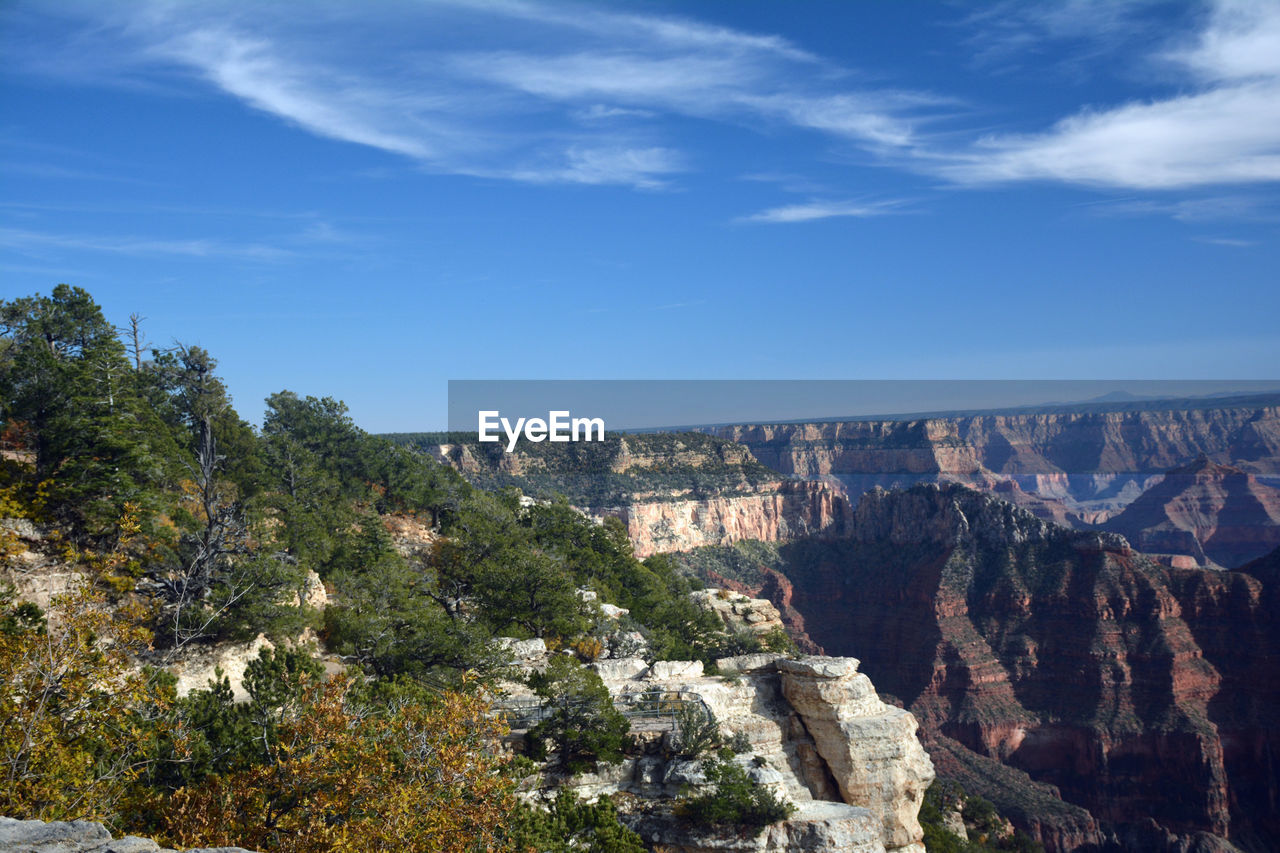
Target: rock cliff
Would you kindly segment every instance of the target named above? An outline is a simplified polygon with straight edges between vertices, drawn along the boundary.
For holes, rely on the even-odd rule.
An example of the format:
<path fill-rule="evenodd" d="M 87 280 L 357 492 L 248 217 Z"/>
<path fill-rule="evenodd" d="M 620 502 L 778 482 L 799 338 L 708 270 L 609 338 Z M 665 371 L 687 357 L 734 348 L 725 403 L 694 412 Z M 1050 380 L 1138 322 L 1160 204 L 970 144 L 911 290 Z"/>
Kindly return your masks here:
<path fill-rule="evenodd" d="M 1280 491 L 1260 483 L 1254 475 L 1231 466 L 1217 464 L 1203 456 L 1195 462 L 1168 472 L 1162 481 L 1145 492 L 1119 514 L 1103 523 L 1102 528 L 1123 535 L 1140 551 L 1155 554 L 1191 555 L 1201 565 L 1236 567 L 1280 547 Z"/>
<path fill-rule="evenodd" d="M 1097 515 L 1126 506 L 1168 470 L 1194 461 L 1200 455 L 1270 480 L 1280 479 L 1280 408 L 1272 398 L 1248 404 L 1128 411 L 1064 411 L 1033 414 L 994 414 L 901 420 L 709 427 L 706 432 L 744 444 L 760 462 L 780 473 L 805 478 L 835 476 L 848 485 L 851 494 L 859 494 L 875 486 L 909 486 L 919 482 L 961 482 L 980 488 L 1011 479 L 1028 495 L 1060 501 L 1072 512 L 1091 515 L 1086 521 L 1102 520 Z"/>
<path fill-rule="evenodd" d="M 598 516 L 615 515 L 625 523 L 637 557 L 644 557 L 654 553 L 681 551 L 708 545 L 728 544 L 744 540 L 781 541 L 816 535 L 841 535 L 849 515 L 849 505 L 844 496 L 823 483 L 798 481 L 777 481 L 765 484 L 750 494 L 693 499 L 638 501 L 614 508 L 595 507 L 588 510 Z"/>
<path fill-rule="evenodd" d="M 542 499 L 561 493 L 577 508 L 596 518 L 615 516 L 624 522 L 638 557 L 746 540 L 777 541 L 816 535 L 840 535 L 851 510 L 843 491 L 822 482 L 787 480 L 759 463 L 743 445 L 697 433 L 620 435 L 598 444 L 523 444 L 511 454 L 494 445 L 468 443 L 428 445 L 426 450 L 484 488 L 516 486 L 529 496 Z"/>
<path fill-rule="evenodd" d="M 792 581 L 790 605 L 803 613 L 810 636 L 832 654 L 858 654 L 870 678 L 912 710 L 941 772 L 988 798 L 1054 851 L 1113 842 L 1131 849 L 1171 850 L 1211 836 L 1249 850 L 1273 850 L 1280 839 L 1280 787 L 1271 757 L 1280 745 L 1280 557 L 1276 553 L 1236 572 L 1167 568 L 1137 553 L 1118 534 L 1066 530 L 988 495 L 958 486 L 919 486 L 903 492 L 871 491 L 860 501 L 844 541 L 786 543 L 772 567 Z"/>

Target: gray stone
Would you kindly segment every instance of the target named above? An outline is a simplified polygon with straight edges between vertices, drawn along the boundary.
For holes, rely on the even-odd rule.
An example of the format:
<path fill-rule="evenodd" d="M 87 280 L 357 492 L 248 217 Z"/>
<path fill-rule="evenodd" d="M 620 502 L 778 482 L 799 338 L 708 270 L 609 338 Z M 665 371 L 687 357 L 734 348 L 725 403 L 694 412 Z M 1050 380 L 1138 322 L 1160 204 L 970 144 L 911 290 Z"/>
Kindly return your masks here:
<path fill-rule="evenodd" d="M 624 658 L 622 659 L 611 659 L 594 661 L 590 666 L 604 681 L 617 681 L 638 679 L 650 668 L 641 658 Z"/>
<path fill-rule="evenodd" d="M 842 679 L 853 675 L 857 672 L 860 660 L 850 657 L 837 657 L 807 656 L 799 659 L 780 659 L 777 665 L 780 671 L 815 678 Z"/>
<path fill-rule="evenodd" d="M 109 831 L 100 823 L 88 821 L 44 822 L 37 820 L 22 820 L 0 817 L 0 851 L 7 853 L 178 853 L 167 848 L 161 848 L 152 840 L 135 836 L 129 836 L 113 840 Z M 218 847 L 214 848 L 195 848 L 185 853 L 252 853 L 240 847 Z"/>
<path fill-rule="evenodd" d="M 701 661 L 657 661 L 650 667 L 647 677 L 651 680 L 663 681 L 677 679 L 690 679 L 703 677 L 703 665 Z"/>
<path fill-rule="evenodd" d="M 718 668 L 722 673 L 731 672 L 741 673 L 776 669 L 777 661 L 786 656 L 779 653 L 760 653 L 735 656 L 717 659 L 716 663 Z"/>

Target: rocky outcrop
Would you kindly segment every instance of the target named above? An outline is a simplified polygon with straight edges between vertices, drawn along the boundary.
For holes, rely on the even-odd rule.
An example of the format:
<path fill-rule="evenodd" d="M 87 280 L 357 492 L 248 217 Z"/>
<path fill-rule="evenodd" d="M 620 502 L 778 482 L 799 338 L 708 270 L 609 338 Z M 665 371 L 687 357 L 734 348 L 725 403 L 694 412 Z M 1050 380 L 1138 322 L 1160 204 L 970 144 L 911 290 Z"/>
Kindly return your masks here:
<path fill-rule="evenodd" d="M 11 583 L 18 599 L 36 604 L 44 611 L 49 611 L 52 600 L 79 587 L 87 577 L 82 566 L 68 563 L 56 542 L 48 541 L 49 530 L 26 519 L 18 518 L 2 518 L 0 522 L 0 581 Z"/>
<path fill-rule="evenodd" d="M 249 696 L 244 686 L 245 674 L 249 663 L 258 658 L 263 649 L 275 649 L 275 644 L 260 633 L 255 639 L 242 643 L 223 643 L 211 646 L 197 645 L 182 653 L 166 667 L 176 680 L 175 688 L 179 697 L 185 696 L 192 691 L 207 689 L 211 681 L 225 676 L 229 683 L 236 702 L 248 701 Z"/>
<path fill-rule="evenodd" d="M 1239 566 L 1280 546 L 1280 491 L 1260 483 L 1254 475 L 1231 466 L 1217 464 L 1203 456 L 1191 464 L 1169 471 L 1160 483 L 1145 492 L 1118 515 L 1106 521 L 1101 527 L 1125 536 L 1137 549 L 1146 553 L 1194 556 L 1200 565 Z"/>
<path fill-rule="evenodd" d="M 881 703 L 867 677 L 857 672 L 856 660 L 813 657 L 792 661 L 779 654 L 754 654 L 719 660 L 720 676 L 705 676 L 699 662 L 658 661 L 646 667 L 642 661 L 606 661 L 593 664 L 621 709 L 630 712 L 635 748 L 621 763 L 567 779 L 550 779 L 530 796 L 552 797 L 556 788 L 566 786 L 587 800 L 622 793 L 622 818 L 656 850 L 707 853 L 714 851 L 807 851 L 829 853 L 840 851 L 923 853 L 917 816 L 923 791 L 933 779 L 933 768 L 915 735 L 916 723 L 909 712 Z M 671 801 L 706 783 L 700 760 L 683 757 L 673 747 L 672 708 L 699 705 L 715 717 L 723 735 L 747 742 L 750 750 L 735 759 L 751 778 L 797 808 L 789 818 L 766 828 L 760 835 L 702 830 L 673 815 Z M 518 730 L 524 716 L 509 717 Z M 540 665 L 541 657 L 516 664 Z M 533 698 L 527 697 L 508 707 L 519 707 Z M 652 714 L 636 708 L 653 706 Z"/>
<path fill-rule="evenodd" d="M 612 514 L 625 522 L 636 556 L 643 557 L 656 553 L 687 550 L 708 545 L 722 545 L 745 540 L 782 541 L 814 535 L 841 535 L 849 515 L 849 504 L 843 495 L 821 482 L 780 481 L 766 484 L 748 494 L 702 498 L 636 502 L 613 508 L 590 507 L 590 512 L 599 517 Z"/>
<path fill-rule="evenodd" d="M 613 515 L 625 524 L 637 557 L 746 540 L 779 541 L 814 535 L 839 535 L 849 514 L 849 504 L 841 490 L 825 483 L 786 480 L 759 463 L 743 445 L 697 433 L 655 433 L 611 436 L 606 442 L 583 444 L 524 444 L 509 454 L 496 444 L 467 443 L 423 446 L 426 451 L 456 469 L 475 484 L 488 488 L 516 486 L 527 496 L 544 499 L 560 493 L 581 510 L 598 519 Z"/>
<path fill-rule="evenodd" d="M 725 589 L 708 588 L 691 592 L 690 599 L 702 609 L 716 613 L 731 632 L 750 634 L 758 637 L 785 630 L 780 611 L 767 599 L 754 598 Z"/>
<path fill-rule="evenodd" d="M 916 737 L 916 721 L 909 711 L 882 703 L 869 679 L 858 671 L 857 659 L 810 656 L 799 660 L 781 659 L 776 663 L 782 675 L 783 692 L 800 717 L 838 785 L 844 801 L 865 806 L 880 819 L 885 848 L 923 852 L 922 833 L 917 817 L 923 794 L 935 777 L 933 766 Z"/>
<path fill-rule="evenodd" d="M 1066 530 L 988 495 L 957 486 L 920 486 L 904 492 L 872 491 L 859 503 L 845 541 L 791 543 L 781 548 L 778 567 L 793 583 L 792 605 L 803 613 L 813 638 L 833 654 L 856 654 L 878 687 L 899 698 L 920 722 L 925 745 L 973 780 L 993 780 L 979 792 L 1054 851 L 1125 838 L 1151 821 L 1182 842 L 1204 832 L 1250 850 L 1273 849 L 1280 836 L 1280 794 L 1271 757 L 1280 749 L 1280 644 L 1275 569 L 1264 563 L 1241 573 L 1170 569 L 1140 555 L 1116 534 Z M 1039 788 L 1004 779 L 996 767 L 1027 774 Z M 1044 801 L 1060 795 L 1064 808 L 1047 808 Z"/>
<path fill-rule="evenodd" d="M 162 848 L 152 840 L 134 836 L 114 839 L 109 831 L 100 823 L 88 821 L 44 822 L 37 820 L 18 820 L 0 816 L 0 849 L 9 853 L 177 853 L 169 848 Z M 239 847 L 191 848 L 185 853 L 251 853 Z"/>

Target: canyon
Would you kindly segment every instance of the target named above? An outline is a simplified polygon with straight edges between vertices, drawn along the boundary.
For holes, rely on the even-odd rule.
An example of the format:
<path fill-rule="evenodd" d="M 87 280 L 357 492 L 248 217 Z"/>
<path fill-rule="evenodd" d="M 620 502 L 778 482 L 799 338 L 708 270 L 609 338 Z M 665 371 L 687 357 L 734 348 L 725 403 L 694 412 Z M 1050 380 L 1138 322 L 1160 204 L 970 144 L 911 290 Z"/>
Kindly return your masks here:
<path fill-rule="evenodd" d="M 1280 491 L 1259 482 L 1256 476 L 1233 466 L 1218 464 L 1203 456 L 1191 464 L 1174 469 L 1115 516 L 1103 523 L 1102 528 L 1123 535 L 1136 549 L 1146 553 L 1190 557 L 1194 565 L 1235 567 L 1262 556 L 1280 546 Z M 1187 561 L 1171 562 L 1186 568 Z"/>
<path fill-rule="evenodd" d="M 870 678 L 920 720 L 922 738 L 941 775 L 982 794 L 1050 850 L 1123 849 L 1271 849 L 1280 835 L 1279 784 L 1272 760 L 1280 730 L 1280 634 L 1274 616 L 1280 606 L 1280 555 L 1274 553 L 1237 572 L 1170 568 L 1137 553 L 1116 533 L 1068 530 L 989 495 L 960 486 L 927 484 L 904 491 L 871 490 L 858 504 L 844 539 L 804 540 L 778 546 L 776 559 L 761 576 L 784 575 L 787 606 L 802 614 L 807 636 L 831 655 L 857 654 Z"/>
<path fill-rule="evenodd" d="M 667 434 L 620 435 L 587 445 L 521 445 L 513 452 L 500 452 L 496 447 L 472 442 L 422 445 L 435 458 L 450 465 L 475 484 L 487 488 L 517 487 L 530 499 L 550 499 L 560 494 L 585 513 L 599 519 L 613 515 L 625 524 L 637 556 L 750 540 L 779 541 L 815 535 L 841 535 L 852 506 L 844 494 L 825 483 L 788 478 L 764 466 L 741 444 L 695 433 Z"/>
<path fill-rule="evenodd" d="M 1022 493 L 1058 503 L 1086 523 L 1103 522 L 1161 479 L 1168 470 L 1191 463 L 1202 455 L 1215 463 L 1231 465 L 1272 485 L 1280 484 L 1280 402 L 1273 394 L 1231 401 L 1170 404 L 1168 408 L 1066 407 L 1062 410 L 972 414 L 914 419 L 841 421 L 816 423 L 738 425 L 703 428 L 706 433 L 745 445 L 762 464 L 780 473 L 803 479 L 834 478 L 855 496 L 875 487 L 909 486 L 919 482 L 958 482 L 984 489 L 1004 481 L 1015 483 Z"/>
<path fill-rule="evenodd" d="M 897 420 L 705 427 L 710 443 L 667 445 L 663 454 L 644 449 L 648 437 L 625 436 L 608 469 L 643 475 L 635 491 L 615 490 L 608 501 L 571 501 L 597 518 L 614 515 L 624 522 L 637 554 L 672 553 L 688 572 L 709 583 L 773 602 L 778 618 L 804 652 L 857 657 L 886 700 L 913 713 L 938 775 L 988 799 L 1048 850 L 1269 851 L 1280 841 L 1280 776 L 1272 763 L 1280 721 L 1280 550 L 1280 401 L 1272 397 L 1177 406 L 977 414 Z M 693 488 L 661 472 L 674 461 L 682 471 L 727 469 Z"/>

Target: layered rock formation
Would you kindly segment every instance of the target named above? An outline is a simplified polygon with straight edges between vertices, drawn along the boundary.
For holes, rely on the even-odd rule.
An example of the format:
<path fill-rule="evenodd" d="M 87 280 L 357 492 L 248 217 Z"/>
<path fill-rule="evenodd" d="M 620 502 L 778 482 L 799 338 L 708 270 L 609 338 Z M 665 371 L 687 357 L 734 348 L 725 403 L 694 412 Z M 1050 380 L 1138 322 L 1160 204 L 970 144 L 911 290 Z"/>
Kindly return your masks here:
<path fill-rule="evenodd" d="M 799 542 L 781 546 L 776 567 L 794 584 L 790 604 L 802 613 L 813 639 L 833 654 L 857 654 L 876 685 L 901 699 L 920 721 L 925 743 L 943 771 L 989 799 L 1054 851 L 1116 842 L 1132 849 L 1175 849 L 1211 837 L 1251 850 L 1273 849 L 1280 838 L 1280 792 L 1272 756 L 1280 746 L 1279 569 L 1265 562 L 1240 572 L 1170 569 L 1143 557 L 1116 534 L 1065 530 L 991 496 L 957 486 L 922 486 L 903 492 L 872 491 L 862 498 L 843 541 Z"/>
<path fill-rule="evenodd" d="M 753 598 L 729 590 L 708 588 L 690 593 L 690 597 L 699 607 L 716 613 L 731 632 L 749 634 L 759 637 L 785 629 L 781 613 L 768 598 Z"/>
<path fill-rule="evenodd" d="M 917 816 L 924 792 L 934 778 L 933 767 L 915 735 L 917 722 L 908 711 L 882 703 L 867 676 L 857 672 L 858 660 L 851 658 L 810 657 L 798 660 L 780 659 L 777 663 L 785 696 L 800 716 L 846 802 L 861 804 L 880 816 L 886 849 L 923 849 Z M 883 768 L 877 772 L 868 772 L 868 768 Z"/>
<path fill-rule="evenodd" d="M 1280 491 L 1260 483 L 1254 475 L 1231 466 L 1217 464 L 1202 456 L 1194 463 L 1169 471 L 1161 482 L 1142 494 L 1121 513 L 1105 522 L 1103 528 L 1123 535 L 1141 552 L 1156 554 L 1192 555 L 1200 565 L 1238 566 L 1280 547 Z"/>
<path fill-rule="evenodd" d="M 696 433 L 658 433 L 613 437 L 601 444 L 523 444 L 509 454 L 496 445 L 470 443 L 426 445 L 424 449 L 484 488 L 516 486 L 529 496 L 545 499 L 560 493 L 582 511 L 597 518 L 613 516 L 623 520 L 638 556 L 748 540 L 777 541 L 816 535 L 840 535 L 849 516 L 850 506 L 842 491 L 825 483 L 787 480 L 759 463 L 743 445 Z"/>
<path fill-rule="evenodd" d="M 637 556 L 644 557 L 654 553 L 682 551 L 702 546 L 728 544 L 742 540 L 781 541 L 815 535 L 840 535 L 849 516 L 849 505 L 846 498 L 821 482 L 778 481 L 765 484 L 750 494 L 693 499 L 638 501 L 614 508 L 588 508 L 595 516 L 615 515 L 625 523 Z"/>
<path fill-rule="evenodd" d="M 732 426 L 708 428 L 708 433 L 745 444 L 762 463 L 781 473 L 806 478 L 837 476 L 856 495 L 876 486 L 909 486 L 919 482 L 961 482 L 980 488 L 1011 479 L 1027 494 L 1060 501 L 1087 521 L 1101 521 L 1099 514 L 1126 506 L 1169 469 L 1190 463 L 1203 453 L 1214 462 L 1233 465 L 1264 478 L 1280 478 L 1280 408 L 1272 398 L 1249 405 L 1140 411 L 1064 411 L 1033 414 L 993 414 L 911 420 Z"/>

